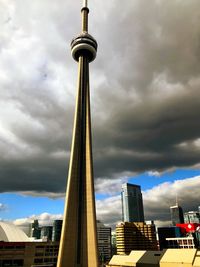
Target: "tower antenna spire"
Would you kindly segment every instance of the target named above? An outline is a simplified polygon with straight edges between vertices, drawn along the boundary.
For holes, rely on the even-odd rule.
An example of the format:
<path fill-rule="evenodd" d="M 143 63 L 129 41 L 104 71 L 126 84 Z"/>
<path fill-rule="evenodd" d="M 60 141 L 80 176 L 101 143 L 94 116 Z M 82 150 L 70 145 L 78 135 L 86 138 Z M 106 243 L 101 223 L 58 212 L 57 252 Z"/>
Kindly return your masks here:
<path fill-rule="evenodd" d="M 176 191 L 176 206 L 178 206 L 178 196 Z"/>
<path fill-rule="evenodd" d="M 88 7 L 88 0 L 83 0 L 83 7 Z"/>
<path fill-rule="evenodd" d="M 83 0 L 83 6 L 81 10 L 82 16 L 82 32 L 86 32 L 87 34 L 88 30 L 88 15 L 89 11 L 88 4 L 88 0 Z"/>

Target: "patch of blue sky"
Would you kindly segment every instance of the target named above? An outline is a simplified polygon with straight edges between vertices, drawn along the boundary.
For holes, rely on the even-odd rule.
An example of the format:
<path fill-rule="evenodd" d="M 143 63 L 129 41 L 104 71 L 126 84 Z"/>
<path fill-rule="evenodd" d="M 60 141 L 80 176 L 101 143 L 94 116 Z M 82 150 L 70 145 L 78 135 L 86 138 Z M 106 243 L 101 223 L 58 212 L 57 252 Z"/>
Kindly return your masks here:
<path fill-rule="evenodd" d="M 95 199 L 98 200 L 102 200 L 106 198 L 111 197 L 113 195 L 118 195 L 119 193 L 120 192 L 116 192 L 112 194 L 104 193 L 106 194 L 100 193 L 102 194 L 96 193 L 95 194 Z"/>
<path fill-rule="evenodd" d="M 130 178 L 128 182 L 131 183 L 135 184 L 140 185 L 142 190 L 144 191 L 152 188 L 155 186 L 165 182 L 172 182 L 176 180 L 182 180 L 188 178 L 194 177 L 200 175 L 200 169 L 175 169 L 177 170 L 161 173 L 160 176 L 155 176 L 151 175 L 147 172 L 141 174 Z"/>
<path fill-rule="evenodd" d="M 52 214 L 62 214 L 64 207 L 64 200 L 60 198 L 58 199 L 52 199 L 47 197 L 33 196 L 27 196 L 21 195 L 14 193 L 2 193 L 0 196 L 0 203 L 5 205 L 5 209 L 0 210 L 0 218 L 4 220 L 14 220 L 18 218 L 23 218 L 28 217 L 32 215 L 38 215 L 45 212 Z M 153 187 L 165 182 L 172 182 L 176 180 L 182 180 L 188 178 L 194 177 L 200 175 L 200 169 L 178 169 L 173 171 L 160 174 L 160 176 L 152 176 L 147 172 L 141 174 L 130 178 L 127 182 L 139 185 L 143 191 L 153 188 Z M 121 186 L 119 186 L 119 192 L 114 192 L 102 194 L 96 193 L 95 196 L 97 200 L 102 200 L 120 194 L 120 190 Z"/>
<path fill-rule="evenodd" d="M 135 176 L 128 179 L 128 182 L 132 184 L 140 185 L 142 190 L 144 191 L 153 188 L 153 187 L 165 182 L 172 182 L 176 180 L 182 180 L 188 178 L 189 178 L 200 175 L 200 169 L 175 169 L 177 170 L 160 173 L 159 177 L 157 172 L 145 172 L 141 174 Z M 110 192 L 110 194 L 107 193 L 103 194 L 96 193 L 96 198 L 97 200 L 101 200 L 109 197 L 113 195 L 119 195 L 120 191 L 118 192 Z"/>
<path fill-rule="evenodd" d="M 0 211 L 0 218 L 4 220 L 15 220 L 13 219 L 28 217 L 32 215 L 38 215 L 45 212 L 53 214 L 61 214 L 63 213 L 64 201 L 63 199 L 52 199 L 45 197 L 41 197 L 27 196 L 11 193 L 2 193 L 4 194 L 0 194 L 0 203 L 1 203 L 7 207 L 5 209 Z"/>

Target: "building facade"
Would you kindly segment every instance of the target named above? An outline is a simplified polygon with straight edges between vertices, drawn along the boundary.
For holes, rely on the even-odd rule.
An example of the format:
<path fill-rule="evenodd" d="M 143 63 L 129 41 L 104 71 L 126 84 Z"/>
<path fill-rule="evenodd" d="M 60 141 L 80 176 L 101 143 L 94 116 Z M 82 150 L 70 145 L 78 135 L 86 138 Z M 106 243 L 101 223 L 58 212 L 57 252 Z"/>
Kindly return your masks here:
<path fill-rule="evenodd" d="M 51 226 L 42 226 L 41 229 L 41 234 L 40 238 L 45 241 L 52 241 L 52 235 L 53 227 Z"/>
<path fill-rule="evenodd" d="M 52 267 L 56 267 L 57 258 L 58 254 L 59 244 L 58 242 L 0 242 L 0 267 Z"/>
<path fill-rule="evenodd" d="M 171 218 L 172 226 L 176 226 L 176 224 L 183 223 L 184 223 L 183 211 L 181 207 L 177 204 L 175 206 L 171 206 L 170 209 Z"/>
<path fill-rule="evenodd" d="M 160 250 L 162 250 L 166 248 L 168 248 L 168 241 L 167 243 L 166 238 L 180 238 L 182 235 L 181 229 L 182 228 L 173 226 L 171 227 L 159 227 L 157 228 L 159 243 Z"/>
<path fill-rule="evenodd" d="M 142 197 L 141 188 L 139 185 L 129 184 L 130 183 L 126 183 L 122 185 L 121 199 L 122 201 L 122 221 L 127 222 L 144 222 L 144 217 L 143 202 Z"/>
<path fill-rule="evenodd" d="M 190 212 L 185 212 L 184 215 L 184 223 L 200 223 L 200 213 L 197 211 L 188 211 Z"/>
<path fill-rule="evenodd" d="M 158 249 L 156 237 L 156 232 L 155 225 L 153 224 L 147 224 L 143 222 L 134 222 L 136 223 L 130 222 L 121 222 L 123 223 L 119 223 L 116 227 L 116 240 L 117 254 L 128 254 L 133 250 L 156 250 Z"/>
<path fill-rule="evenodd" d="M 108 265 L 105 266 L 109 267 L 131 267 L 129 266 L 136 267 L 200 267 L 200 251 L 199 251 L 195 249 L 177 249 L 173 248 L 175 249 L 169 249 L 161 251 L 132 251 L 129 256 L 119 255 L 114 255 Z"/>
<path fill-rule="evenodd" d="M 32 224 L 31 222 L 31 232 L 30 237 L 32 237 L 36 239 L 40 239 L 41 235 L 41 227 L 39 227 L 39 223 L 38 220 L 34 220 Z"/>
<path fill-rule="evenodd" d="M 53 225 L 52 241 L 60 241 L 61 232 L 62 228 L 62 225 L 63 221 L 61 220 L 54 220 Z"/>
<path fill-rule="evenodd" d="M 194 237 L 190 236 L 188 237 L 181 237 L 177 238 L 179 237 L 173 238 L 166 238 L 167 246 L 167 248 L 172 248 L 189 249 L 193 249 L 197 246 L 195 246 L 195 242 Z"/>
<path fill-rule="evenodd" d="M 100 260 L 101 262 L 105 262 L 109 260 L 110 259 L 112 255 L 111 238 L 111 229 L 110 227 L 106 227 L 104 224 L 99 221 L 97 221 L 97 235 L 98 245 Z"/>

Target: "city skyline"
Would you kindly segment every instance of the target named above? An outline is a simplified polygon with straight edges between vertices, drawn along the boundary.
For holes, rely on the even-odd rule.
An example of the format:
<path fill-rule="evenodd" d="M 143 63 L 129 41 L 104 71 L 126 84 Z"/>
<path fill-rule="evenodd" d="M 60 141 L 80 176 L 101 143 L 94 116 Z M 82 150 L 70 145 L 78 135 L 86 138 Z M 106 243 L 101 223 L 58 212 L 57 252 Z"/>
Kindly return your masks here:
<path fill-rule="evenodd" d="M 91 3 L 91 31 L 100 42 L 98 61 L 93 63 L 92 84 L 92 113 L 94 149 L 94 164 L 98 218 L 105 223 L 112 225 L 120 219 L 120 189 L 123 181 L 141 185 L 144 203 L 145 217 L 165 221 L 169 218 L 169 206 L 174 204 L 177 192 L 180 205 L 189 210 L 198 205 L 198 188 L 200 184 L 199 158 L 200 154 L 199 106 L 199 48 L 198 44 L 200 3 L 195 1 L 186 1 L 170 3 L 163 1 L 152 1 L 150 5 L 145 1 L 126 1 L 122 8 L 120 4 L 112 2 L 105 3 L 95 0 Z M 2 219 L 14 220 L 47 213 L 51 216 L 62 216 L 64 191 L 70 149 L 75 92 L 74 87 L 76 83 L 76 64 L 72 62 L 68 46 L 74 33 L 80 30 L 80 21 L 74 19 L 78 15 L 80 4 L 61 0 L 59 6 L 45 1 L 36 1 L 16 4 L 11 1 L 2 1 L 0 5 L 1 22 L 0 39 L 0 66 L 1 70 L 0 81 L 1 92 L 0 119 L 0 179 L 1 183 L 0 208 L 0 215 Z"/>

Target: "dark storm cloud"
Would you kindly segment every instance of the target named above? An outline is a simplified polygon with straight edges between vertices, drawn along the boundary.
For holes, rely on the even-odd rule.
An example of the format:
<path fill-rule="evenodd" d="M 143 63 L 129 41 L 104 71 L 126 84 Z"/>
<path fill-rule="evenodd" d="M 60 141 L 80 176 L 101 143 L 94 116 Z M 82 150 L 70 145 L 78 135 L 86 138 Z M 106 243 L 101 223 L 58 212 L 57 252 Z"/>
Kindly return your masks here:
<path fill-rule="evenodd" d="M 167 1 L 161 0 L 124 1 L 122 6 L 121 1 L 91 1 L 90 24 L 90 32 L 97 38 L 99 45 L 98 56 L 95 62 L 91 64 L 91 94 L 95 174 L 98 189 L 100 180 L 123 177 L 145 171 L 161 171 L 177 167 L 190 167 L 199 163 L 200 153 L 200 128 L 199 124 L 200 104 L 200 4 L 198 0 Z M 39 192 L 64 193 L 70 149 L 76 89 L 77 65 L 71 60 L 69 45 L 71 40 L 80 30 L 79 4 L 66 1 L 53 2 L 36 0 L 23 2 L 2 1 L 0 5 L 0 21 L 1 25 L 0 42 L 0 169 L 1 191 Z"/>

